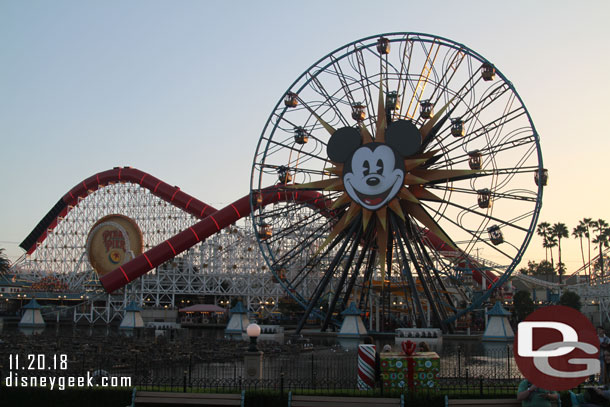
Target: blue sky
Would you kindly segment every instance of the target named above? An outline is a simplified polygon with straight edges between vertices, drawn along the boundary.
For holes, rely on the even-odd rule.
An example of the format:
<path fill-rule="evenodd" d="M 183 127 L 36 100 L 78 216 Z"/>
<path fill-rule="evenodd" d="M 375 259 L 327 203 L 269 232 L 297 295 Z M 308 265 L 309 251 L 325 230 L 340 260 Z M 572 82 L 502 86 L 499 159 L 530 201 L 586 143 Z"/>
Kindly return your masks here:
<path fill-rule="evenodd" d="M 86 177 L 116 166 L 130 165 L 150 173 L 219 208 L 248 192 L 253 153 L 266 119 L 285 89 L 312 63 L 334 49 L 359 38 L 384 32 L 411 31 L 440 35 L 467 45 L 494 63 L 512 81 L 527 106 L 540 135 L 545 165 L 551 172 L 540 219 L 553 223 L 561 220 L 571 228 L 584 216 L 610 220 L 608 182 L 609 121 L 610 69 L 610 1 L 435 1 L 309 1 L 305 2 L 187 1 L 40 1 L 0 0 L 0 134 L 2 138 L 0 221 L 0 247 L 5 247 L 12 261 L 23 252 L 16 246 L 63 194 Z M 564 258 L 570 270 L 579 265 L 580 257 L 577 240 L 565 244 Z M 539 260 L 545 256 L 536 238 L 524 258 Z"/>

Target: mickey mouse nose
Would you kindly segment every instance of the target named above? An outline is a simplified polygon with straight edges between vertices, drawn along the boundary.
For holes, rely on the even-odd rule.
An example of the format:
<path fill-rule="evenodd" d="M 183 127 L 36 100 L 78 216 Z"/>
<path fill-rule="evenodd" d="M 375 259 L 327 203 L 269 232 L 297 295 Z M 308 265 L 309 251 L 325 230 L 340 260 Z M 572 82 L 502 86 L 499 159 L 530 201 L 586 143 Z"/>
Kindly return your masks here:
<path fill-rule="evenodd" d="M 367 178 L 366 183 L 370 186 L 375 186 L 379 184 L 380 183 L 380 179 L 376 177 L 372 177 L 368 179 Z"/>

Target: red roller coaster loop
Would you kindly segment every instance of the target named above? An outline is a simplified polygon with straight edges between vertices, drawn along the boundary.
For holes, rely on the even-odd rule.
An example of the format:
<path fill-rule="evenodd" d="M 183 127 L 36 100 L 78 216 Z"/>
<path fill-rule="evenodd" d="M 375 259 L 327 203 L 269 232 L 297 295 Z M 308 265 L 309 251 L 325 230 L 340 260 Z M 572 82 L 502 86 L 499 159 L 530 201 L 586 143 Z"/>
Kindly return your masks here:
<path fill-rule="evenodd" d="M 20 245 L 30 255 L 45 239 L 49 231 L 55 228 L 67 214 L 85 198 L 100 188 L 116 182 L 134 183 L 149 190 L 152 194 L 202 220 L 100 278 L 103 287 L 109 294 L 179 254 L 251 213 L 250 195 L 245 196 L 219 210 L 185 193 L 176 186 L 172 186 L 149 174 L 131 167 L 117 167 L 98 173 L 79 183 L 61 198 Z M 323 195 L 314 191 L 304 191 L 284 190 L 277 187 L 270 187 L 260 192 L 259 204 L 263 206 L 284 201 L 296 201 L 313 207 L 324 213 L 329 211 L 330 203 Z M 425 232 L 428 243 L 440 251 L 452 252 L 452 249 L 429 231 Z M 482 276 L 476 269 L 474 279 L 481 283 Z M 493 281 L 498 277 L 486 270 L 487 277 Z"/>
<path fill-rule="evenodd" d="M 80 201 L 103 186 L 118 182 L 125 182 L 137 184 L 149 190 L 152 194 L 185 211 L 200 219 L 201 219 L 218 210 L 183 192 L 177 186 L 172 186 L 149 174 L 137 169 L 129 167 L 116 167 L 110 170 L 98 173 L 82 181 L 65 194 L 38 224 L 20 245 L 29 254 L 33 253 L 36 248 L 45 240 L 49 231 L 55 228 L 71 209 L 78 205 Z"/>

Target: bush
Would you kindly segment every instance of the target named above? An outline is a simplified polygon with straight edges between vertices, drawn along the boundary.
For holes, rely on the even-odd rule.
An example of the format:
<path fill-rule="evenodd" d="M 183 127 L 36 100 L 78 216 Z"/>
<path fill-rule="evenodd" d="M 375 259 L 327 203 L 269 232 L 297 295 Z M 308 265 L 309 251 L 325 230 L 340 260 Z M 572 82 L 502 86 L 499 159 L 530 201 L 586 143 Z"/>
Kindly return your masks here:
<path fill-rule="evenodd" d="M 533 302 L 528 291 L 519 291 L 514 295 L 513 300 L 514 308 L 518 323 L 523 320 L 530 314 L 534 311 L 535 307 Z"/>
<path fill-rule="evenodd" d="M 565 291 L 561 296 L 559 301 L 559 305 L 562 305 L 570 307 L 575 309 L 578 311 L 580 311 L 582 305 L 580 300 L 580 296 L 574 292 L 570 291 Z"/>

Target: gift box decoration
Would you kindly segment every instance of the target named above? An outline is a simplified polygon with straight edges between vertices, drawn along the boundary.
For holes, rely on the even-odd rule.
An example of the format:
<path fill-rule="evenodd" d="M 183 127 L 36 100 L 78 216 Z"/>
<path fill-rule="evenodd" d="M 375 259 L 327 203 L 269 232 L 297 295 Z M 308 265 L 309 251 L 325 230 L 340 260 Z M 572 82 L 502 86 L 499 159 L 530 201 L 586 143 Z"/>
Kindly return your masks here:
<path fill-rule="evenodd" d="M 408 356 L 402 353 L 383 353 L 380 355 L 381 369 L 381 377 L 384 388 L 407 388 L 411 389 L 426 388 L 433 388 L 437 387 L 440 370 L 440 357 L 434 352 L 419 352 Z"/>

